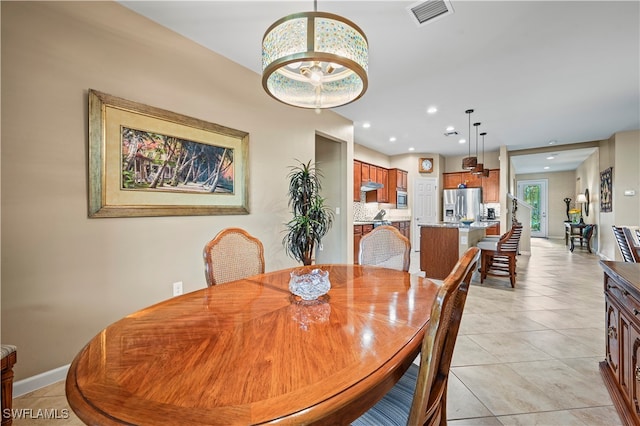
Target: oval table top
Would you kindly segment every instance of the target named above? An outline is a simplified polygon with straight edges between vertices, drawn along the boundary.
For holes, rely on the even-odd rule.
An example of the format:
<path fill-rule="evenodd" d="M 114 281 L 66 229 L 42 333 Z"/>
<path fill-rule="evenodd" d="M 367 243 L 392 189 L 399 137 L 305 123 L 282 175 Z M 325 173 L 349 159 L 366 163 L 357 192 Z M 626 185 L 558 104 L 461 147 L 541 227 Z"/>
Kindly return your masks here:
<path fill-rule="evenodd" d="M 345 424 L 358 417 L 386 393 L 401 376 L 419 352 L 426 325 L 439 286 L 427 279 L 399 271 L 375 267 L 351 265 L 314 265 L 329 272 L 331 291 L 316 302 L 300 302 L 287 290 L 291 269 L 262 274 L 230 283 L 221 284 L 169 299 L 125 317 L 103 330 L 84 347 L 71 364 L 66 383 L 67 400 L 78 417 L 88 424 L 104 425 L 117 424 L 284 424 Z"/>

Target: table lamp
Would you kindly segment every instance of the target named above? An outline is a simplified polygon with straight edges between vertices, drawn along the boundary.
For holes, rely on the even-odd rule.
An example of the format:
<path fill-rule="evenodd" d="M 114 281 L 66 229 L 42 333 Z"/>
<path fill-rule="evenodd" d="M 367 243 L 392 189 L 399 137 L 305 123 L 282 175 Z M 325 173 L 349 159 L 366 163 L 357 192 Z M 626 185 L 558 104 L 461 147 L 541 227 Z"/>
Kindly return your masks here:
<path fill-rule="evenodd" d="M 582 215 L 583 211 L 583 205 L 587 203 L 588 203 L 588 201 L 585 195 L 586 194 L 578 194 L 576 201 L 576 203 L 579 203 L 581 208 L 580 212 L 581 210 L 580 224 L 584 224 L 584 220 Z"/>

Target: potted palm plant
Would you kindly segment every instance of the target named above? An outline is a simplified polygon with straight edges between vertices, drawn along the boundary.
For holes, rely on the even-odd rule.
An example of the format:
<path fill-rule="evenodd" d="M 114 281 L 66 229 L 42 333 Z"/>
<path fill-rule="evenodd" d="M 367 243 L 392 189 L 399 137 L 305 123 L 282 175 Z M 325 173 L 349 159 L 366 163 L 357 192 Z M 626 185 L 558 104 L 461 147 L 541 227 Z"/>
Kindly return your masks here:
<path fill-rule="evenodd" d="M 322 174 L 311 161 L 304 163 L 297 160 L 299 164 L 291 167 L 288 175 L 289 183 L 289 205 L 292 209 L 293 218 L 286 225 L 286 234 L 282 242 L 289 256 L 306 265 L 311 265 L 315 247 L 321 244 L 322 239 L 331 227 L 334 219 L 333 211 L 325 203 L 325 199 L 320 195 Z"/>

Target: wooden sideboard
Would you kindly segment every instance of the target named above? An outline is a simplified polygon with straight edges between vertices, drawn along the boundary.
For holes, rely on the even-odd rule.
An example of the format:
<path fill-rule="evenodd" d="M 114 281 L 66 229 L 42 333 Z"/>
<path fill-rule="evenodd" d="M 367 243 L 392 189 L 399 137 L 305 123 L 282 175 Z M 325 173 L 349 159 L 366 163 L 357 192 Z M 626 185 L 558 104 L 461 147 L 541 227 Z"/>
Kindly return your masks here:
<path fill-rule="evenodd" d="M 628 425 L 640 425 L 640 271 L 640 264 L 609 261 L 601 261 L 600 263 L 604 271 L 604 285 L 606 317 L 606 345 L 605 360 L 600 363 L 600 372 L 614 404 L 623 424 Z"/>

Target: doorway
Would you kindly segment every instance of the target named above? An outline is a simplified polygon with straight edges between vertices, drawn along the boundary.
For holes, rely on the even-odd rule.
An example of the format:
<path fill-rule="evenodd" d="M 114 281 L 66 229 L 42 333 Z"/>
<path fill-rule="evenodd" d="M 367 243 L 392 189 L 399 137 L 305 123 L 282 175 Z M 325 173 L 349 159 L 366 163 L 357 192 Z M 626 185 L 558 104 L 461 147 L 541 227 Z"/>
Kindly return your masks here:
<path fill-rule="evenodd" d="M 325 204 L 331 207 L 334 212 L 334 221 L 332 227 L 322 240 L 322 246 L 315 248 L 315 255 L 316 263 L 345 263 L 347 258 L 345 237 L 347 224 L 347 218 L 341 213 L 346 211 L 345 207 L 346 191 L 343 184 L 346 180 L 346 144 L 316 134 L 315 147 L 315 160 L 316 166 L 322 173 L 322 195 L 325 199 Z"/>
<path fill-rule="evenodd" d="M 412 214 L 414 221 L 413 231 L 411 232 L 412 238 L 412 246 L 415 252 L 420 251 L 420 225 L 428 223 L 438 223 L 438 210 L 439 202 L 437 182 L 437 178 L 414 178 L 414 190 L 412 208 Z"/>
<path fill-rule="evenodd" d="M 538 180 L 528 180 L 518 181 L 517 188 L 517 193 L 518 199 L 530 205 L 532 209 L 531 214 L 531 237 L 547 238 L 547 204 L 548 200 L 547 185 L 547 179 L 540 179 Z"/>

